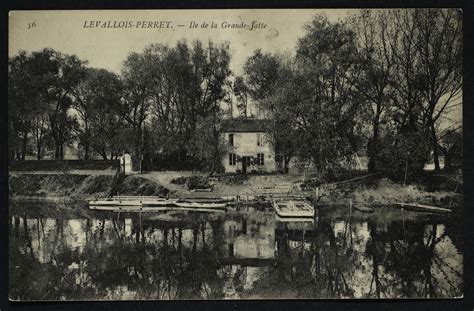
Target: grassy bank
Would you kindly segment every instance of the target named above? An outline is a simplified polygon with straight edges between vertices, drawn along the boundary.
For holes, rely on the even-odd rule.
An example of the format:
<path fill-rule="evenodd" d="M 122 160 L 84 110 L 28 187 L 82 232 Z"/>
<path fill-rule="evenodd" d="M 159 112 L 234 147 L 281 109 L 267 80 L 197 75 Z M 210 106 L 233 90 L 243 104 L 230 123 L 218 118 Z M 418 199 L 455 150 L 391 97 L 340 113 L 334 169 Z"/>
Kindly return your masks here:
<path fill-rule="evenodd" d="M 92 198 L 103 197 L 110 193 L 124 195 L 166 195 L 169 191 L 157 182 L 138 176 L 129 176 L 121 178 L 118 183 L 114 184 L 114 176 L 108 175 L 91 175 L 59 174 L 16 174 L 9 177 L 9 194 L 11 198 L 56 198 L 66 198 L 80 200 L 87 200 Z M 110 189 L 113 185 L 114 189 Z"/>
<path fill-rule="evenodd" d="M 10 196 L 30 196 L 41 197 L 54 196 L 54 197 L 82 195 L 82 196 L 91 195 L 89 196 L 99 195 L 106 192 L 112 180 L 113 176 L 106 176 L 102 175 L 92 176 L 83 175 L 61 174 L 22 174 L 9 177 L 9 192 Z"/>
<path fill-rule="evenodd" d="M 393 182 L 385 178 L 367 183 L 361 183 L 347 187 L 327 190 L 323 191 L 318 201 L 320 204 L 333 204 L 347 206 L 351 200 L 354 205 L 374 206 L 372 207 L 391 205 L 395 203 L 415 203 L 450 208 L 454 210 L 461 211 L 463 198 L 462 193 L 462 184 L 458 189 L 448 190 L 433 190 L 433 186 L 420 183 L 416 184 L 405 185 Z"/>
<path fill-rule="evenodd" d="M 211 192 L 193 192 L 188 182 L 189 178 L 196 178 L 193 173 L 173 172 L 154 172 L 146 174 L 122 177 L 118 179 L 112 175 L 56 174 L 11 174 L 9 181 L 10 197 L 17 200 L 40 199 L 46 199 L 58 202 L 69 202 L 71 206 L 79 206 L 89 200 L 110 195 L 135 195 L 164 196 L 169 195 L 176 198 L 189 197 L 214 197 L 239 195 L 243 197 L 246 195 L 253 196 L 260 194 L 262 186 L 270 186 L 285 183 L 294 185 L 290 193 L 303 195 L 313 198 L 314 203 L 322 206 L 326 205 L 330 210 L 337 209 L 345 209 L 351 200 L 354 205 L 361 205 L 377 207 L 391 205 L 395 203 L 417 203 L 449 208 L 453 209 L 457 213 L 462 213 L 462 179 L 455 181 L 451 179 L 439 178 L 439 182 L 421 183 L 405 185 L 393 182 L 385 178 L 370 179 L 331 188 L 322 188 L 317 199 L 315 189 L 301 189 L 301 176 L 291 175 L 245 176 L 224 176 L 213 181 L 213 187 Z"/>

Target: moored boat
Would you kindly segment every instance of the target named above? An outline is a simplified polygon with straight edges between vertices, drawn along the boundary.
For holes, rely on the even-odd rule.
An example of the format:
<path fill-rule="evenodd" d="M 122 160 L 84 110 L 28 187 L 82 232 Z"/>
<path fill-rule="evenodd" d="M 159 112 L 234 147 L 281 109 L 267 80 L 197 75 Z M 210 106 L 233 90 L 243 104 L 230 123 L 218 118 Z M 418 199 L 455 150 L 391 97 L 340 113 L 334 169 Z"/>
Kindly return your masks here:
<path fill-rule="evenodd" d="M 287 200 L 273 200 L 272 203 L 276 213 L 280 218 L 313 218 L 315 214 L 313 206 L 307 202 L 303 201 Z"/>
<path fill-rule="evenodd" d="M 226 203 L 206 202 L 196 202 L 185 200 L 183 201 L 178 201 L 175 203 L 178 207 L 191 208 L 213 208 L 217 209 L 226 207 Z"/>
<path fill-rule="evenodd" d="M 282 217 L 277 214 L 275 216 L 276 221 L 282 223 L 288 223 L 292 224 L 296 223 L 301 224 L 313 224 L 315 220 L 313 217 Z"/>
<path fill-rule="evenodd" d="M 194 207 L 179 207 L 175 205 L 171 205 L 165 206 L 166 205 L 156 206 L 95 206 L 91 205 L 89 209 L 97 210 L 119 212 L 141 212 L 145 213 L 156 212 L 177 211 L 198 212 L 225 212 L 225 209 L 216 208 Z"/>
<path fill-rule="evenodd" d="M 90 209 L 116 211 L 135 211 L 140 212 L 170 210 L 170 209 L 183 210 L 209 211 L 216 210 L 225 210 L 226 205 L 225 201 L 219 201 L 215 199 L 211 199 L 207 201 L 203 199 L 199 199 L 195 201 L 192 199 L 168 199 L 160 197 L 156 197 L 130 196 L 126 197 L 120 196 L 110 198 L 92 201 L 89 202 Z"/>
<path fill-rule="evenodd" d="M 89 206 L 92 207 L 106 207 L 125 206 L 140 206 L 143 204 L 139 201 L 130 201 L 110 200 L 96 200 L 94 201 L 89 201 Z"/>
<path fill-rule="evenodd" d="M 444 208 L 414 203 L 394 203 L 398 206 L 403 209 L 420 212 L 441 213 L 450 213 L 453 211 L 450 209 Z"/>
<path fill-rule="evenodd" d="M 354 208 L 355 209 L 361 212 L 368 213 L 373 213 L 374 211 L 375 210 L 371 207 L 365 206 L 359 206 L 355 205 Z"/>

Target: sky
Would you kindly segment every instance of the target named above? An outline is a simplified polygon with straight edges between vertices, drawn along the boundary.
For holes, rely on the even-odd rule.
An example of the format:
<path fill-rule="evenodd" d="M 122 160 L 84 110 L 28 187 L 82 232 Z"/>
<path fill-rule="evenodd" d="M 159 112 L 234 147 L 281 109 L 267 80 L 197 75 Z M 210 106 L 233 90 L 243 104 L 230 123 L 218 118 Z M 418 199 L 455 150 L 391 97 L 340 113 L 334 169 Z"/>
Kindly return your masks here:
<path fill-rule="evenodd" d="M 230 66 L 235 75 L 242 75 L 244 61 L 258 48 L 264 52 L 277 53 L 294 52 L 298 39 L 304 35 L 304 25 L 309 22 L 315 14 L 325 14 L 331 22 L 343 19 L 356 10 L 352 9 L 229 9 L 227 10 L 76 10 L 10 11 L 9 16 L 9 56 L 13 56 L 21 50 L 32 52 L 48 47 L 64 53 L 77 55 L 81 60 L 88 60 L 88 67 L 103 68 L 119 74 L 123 63 L 130 52 L 142 52 L 148 44 L 159 43 L 174 46 L 177 41 L 184 39 L 190 43 L 195 40 L 218 43 L 229 42 L 232 56 Z M 462 111 L 460 106 L 447 114 L 448 120 L 441 122 L 451 125 L 462 120 Z M 260 27 L 255 29 L 229 28 L 225 25 L 243 23 L 249 25 L 253 23 Z M 208 28 L 202 28 L 203 23 L 207 23 Z M 217 27 L 211 28 L 212 21 Z M 196 27 L 190 28 L 192 22 Z"/>
<path fill-rule="evenodd" d="M 89 62 L 88 66 L 107 69 L 119 74 L 122 63 L 130 52 L 139 52 L 152 43 L 162 43 L 174 46 L 178 40 L 184 39 L 190 42 L 197 40 L 205 42 L 211 40 L 216 43 L 229 41 L 232 55 L 231 70 L 237 74 L 241 74 L 243 64 L 256 48 L 266 52 L 276 53 L 294 51 L 298 38 L 303 35 L 303 27 L 316 13 L 325 13 L 332 22 L 346 16 L 350 10 L 340 9 L 285 9 L 233 10 L 113 10 L 39 11 L 11 11 L 9 18 L 9 57 L 17 54 L 20 50 L 35 51 L 48 47 L 67 54 L 74 54 Z M 237 24 L 243 22 L 250 26 L 254 21 L 261 26 L 265 23 L 265 28 L 251 29 L 241 29 L 223 28 L 228 24 Z M 109 26 L 131 23 L 131 28 L 100 28 L 109 21 Z M 142 26 L 158 27 L 163 20 L 162 26 L 168 26 L 171 28 L 142 28 Z M 195 22 L 199 27 L 190 28 L 191 22 Z M 99 28 L 92 28 L 95 22 L 99 22 Z M 208 24 L 208 28 L 201 28 L 204 21 Z M 218 28 L 210 28 L 212 21 Z"/>

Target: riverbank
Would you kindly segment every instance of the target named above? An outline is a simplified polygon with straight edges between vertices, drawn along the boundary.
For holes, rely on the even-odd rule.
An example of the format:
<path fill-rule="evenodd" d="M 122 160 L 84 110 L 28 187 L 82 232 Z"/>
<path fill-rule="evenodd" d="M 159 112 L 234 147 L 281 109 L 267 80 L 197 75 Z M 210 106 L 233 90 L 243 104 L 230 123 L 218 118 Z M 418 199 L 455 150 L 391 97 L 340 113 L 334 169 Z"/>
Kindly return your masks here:
<path fill-rule="evenodd" d="M 200 192 L 190 188 L 186 181 L 196 175 L 205 180 L 207 175 L 188 172 L 153 172 L 144 174 L 118 177 L 113 175 L 96 173 L 92 175 L 63 173 L 49 174 L 14 173 L 10 175 L 9 182 L 10 199 L 19 201 L 38 200 L 46 200 L 73 206 L 83 206 L 90 200 L 110 195 L 134 195 L 167 196 L 174 198 L 213 197 L 224 197 L 239 196 L 243 199 L 247 196 L 254 197 L 261 195 L 263 188 L 284 184 L 289 185 L 290 193 L 307 197 L 316 205 L 327 206 L 348 206 L 350 201 L 354 205 L 360 205 L 376 207 L 389 205 L 400 202 L 424 204 L 442 207 L 450 208 L 457 212 L 462 212 L 462 179 L 448 182 L 443 179 L 435 185 L 422 183 L 406 185 L 395 183 L 383 177 L 340 186 L 326 187 L 321 187 L 317 189 L 301 189 L 302 175 L 264 175 L 258 176 L 252 175 L 244 176 L 230 175 L 211 179 L 212 191 L 206 192 Z"/>
<path fill-rule="evenodd" d="M 445 205 L 458 205 L 462 203 L 462 192 L 455 191 L 441 190 L 430 191 L 425 184 L 415 184 L 405 185 L 396 183 L 384 178 L 368 184 L 364 183 L 345 188 L 340 188 L 330 189 L 322 191 L 319 201 L 323 203 L 336 203 L 343 204 L 351 201 L 355 204 L 362 204 L 372 206 L 391 204 L 399 202 L 415 202 L 420 204 Z"/>
<path fill-rule="evenodd" d="M 122 177 L 108 174 L 104 175 L 98 174 L 93 175 L 81 174 L 42 174 L 38 173 L 32 174 L 29 173 L 23 174 L 11 174 L 9 178 L 9 195 L 11 199 L 26 200 L 29 198 L 36 200 L 42 199 L 54 201 L 68 200 L 81 201 L 86 201 L 102 197 L 106 197 L 108 194 L 131 195 L 149 195 L 164 196 L 168 194 L 169 190 L 157 183 L 137 175 Z"/>

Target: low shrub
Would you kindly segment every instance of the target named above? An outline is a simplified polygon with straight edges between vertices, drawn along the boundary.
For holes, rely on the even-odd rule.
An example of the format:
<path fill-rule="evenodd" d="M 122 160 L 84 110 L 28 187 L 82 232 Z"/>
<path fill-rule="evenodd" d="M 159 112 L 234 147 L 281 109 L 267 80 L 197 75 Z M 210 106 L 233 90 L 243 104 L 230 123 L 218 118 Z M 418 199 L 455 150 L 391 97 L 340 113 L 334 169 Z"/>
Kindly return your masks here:
<path fill-rule="evenodd" d="M 169 193 L 168 189 L 157 183 L 148 179 L 142 177 L 136 176 L 128 176 L 118 185 L 114 194 L 125 195 L 131 195 L 154 196 L 165 196 Z"/>
<path fill-rule="evenodd" d="M 185 185 L 187 181 L 188 178 L 186 177 L 179 177 L 172 179 L 170 182 L 170 183 L 178 185 Z"/>
<path fill-rule="evenodd" d="M 211 186 L 209 183 L 208 178 L 204 176 L 191 176 L 187 178 L 186 185 L 189 190 L 198 189 L 203 189 L 210 188 Z"/>
<path fill-rule="evenodd" d="M 230 185 L 237 185 L 242 184 L 249 179 L 249 176 L 244 174 L 234 174 L 236 175 L 231 175 L 223 176 L 219 179 L 225 184 Z"/>

